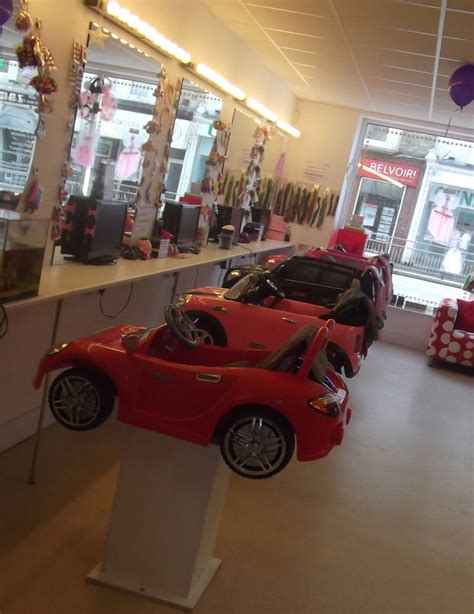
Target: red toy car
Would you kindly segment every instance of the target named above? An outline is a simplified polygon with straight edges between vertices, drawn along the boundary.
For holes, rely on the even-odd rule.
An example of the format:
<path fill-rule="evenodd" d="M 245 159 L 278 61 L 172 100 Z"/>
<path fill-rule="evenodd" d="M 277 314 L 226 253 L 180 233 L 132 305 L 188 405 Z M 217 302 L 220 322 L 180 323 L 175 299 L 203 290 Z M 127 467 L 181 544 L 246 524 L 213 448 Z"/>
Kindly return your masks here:
<path fill-rule="evenodd" d="M 325 307 L 287 299 L 277 280 L 268 274 L 257 271 L 245 277 L 228 290 L 221 288 L 205 287 L 189 291 L 180 297 L 178 304 L 196 324 L 203 344 L 227 346 L 237 349 L 257 348 L 273 350 L 286 341 L 291 334 L 303 325 L 310 324 L 319 328 L 326 323 L 320 316 L 324 316 L 330 311 Z M 335 324 L 326 351 L 331 364 L 336 371 L 343 372 L 348 377 L 352 377 L 359 371 L 365 350 L 365 326 L 353 326 L 342 324 Z"/>
<path fill-rule="evenodd" d="M 317 332 L 310 325 L 301 328 L 275 352 L 256 350 L 238 350 L 199 344 L 197 330 L 187 316 L 174 304 L 165 309 L 166 325 L 150 329 L 134 326 L 116 326 L 90 337 L 58 345 L 41 360 L 34 382 L 35 388 L 39 388 L 45 374 L 58 369 L 67 369 L 56 377 L 49 389 L 49 402 L 52 413 L 61 424 L 73 430 L 83 431 L 97 427 L 109 417 L 118 395 L 118 420 L 132 425 L 159 432 L 205 446 L 213 442 L 219 445 L 224 459 L 233 471 L 244 477 L 256 479 L 268 478 L 282 470 L 292 458 L 296 438 L 298 460 L 309 461 L 326 456 L 334 446 L 342 442 L 345 424 L 351 419 L 347 389 L 339 376 L 327 368 L 324 350 L 332 325 L 331 321 Z"/>

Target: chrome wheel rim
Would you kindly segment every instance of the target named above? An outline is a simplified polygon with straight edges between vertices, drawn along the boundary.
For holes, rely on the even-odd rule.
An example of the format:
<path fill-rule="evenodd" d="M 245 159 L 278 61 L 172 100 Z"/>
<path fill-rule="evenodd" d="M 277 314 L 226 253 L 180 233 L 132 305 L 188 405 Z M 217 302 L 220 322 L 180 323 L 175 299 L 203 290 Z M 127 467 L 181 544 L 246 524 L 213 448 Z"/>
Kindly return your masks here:
<path fill-rule="evenodd" d="M 100 411 L 100 398 L 96 389 L 90 381 L 86 378 L 81 376 L 72 375 L 62 378 L 54 387 L 51 397 L 51 408 L 56 417 L 63 425 L 74 428 L 89 426 L 97 417 Z"/>
<path fill-rule="evenodd" d="M 225 434 L 224 447 L 229 464 L 239 473 L 245 475 L 262 477 L 276 472 L 285 460 L 287 445 L 284 435 L 280 427 L 270 419 L 255 417 L 246 417 L 236 422 Z"/>
<path fill-rule="evenodd" d="M 212 334 L 205 330 L 200 328 L 197 328 L 198 340 L 200 344 L 211 345 L 215 345 L 215 342 L 213 337 Z"/>

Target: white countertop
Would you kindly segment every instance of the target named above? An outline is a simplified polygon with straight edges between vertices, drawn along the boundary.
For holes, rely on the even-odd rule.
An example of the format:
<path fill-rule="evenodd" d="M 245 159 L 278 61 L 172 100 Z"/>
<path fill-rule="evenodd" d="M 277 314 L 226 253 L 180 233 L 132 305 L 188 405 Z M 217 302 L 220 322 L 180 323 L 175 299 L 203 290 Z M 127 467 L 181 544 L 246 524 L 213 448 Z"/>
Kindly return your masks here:
<path fill-rule="evenodd" d="M 120 258 L 116 264 L 100 266 L 90 265 L 74 262 L 45 267 L 42 273 L 38 295 L 3 304 L 8 311 L 16 308 L 25 307 L 44 301 L 58 299 L 73 295 L 97 290 L 129 282 L 142 280 L 150 277 L 175 273 L 183 269 L 222 262 L 233 258 L 283 249 L 294 247 L 292 243 L 282 241 L 268 240 L 260 242 L 253 242 L 243 245 L 236 245 L 230 250 L 219 249 L 217 245 L 209 245 L 201 250 L 200 254 L 184 254 L 177 257 L 170 257 L 161 259 L 139 260 L 127 260 Z"/>

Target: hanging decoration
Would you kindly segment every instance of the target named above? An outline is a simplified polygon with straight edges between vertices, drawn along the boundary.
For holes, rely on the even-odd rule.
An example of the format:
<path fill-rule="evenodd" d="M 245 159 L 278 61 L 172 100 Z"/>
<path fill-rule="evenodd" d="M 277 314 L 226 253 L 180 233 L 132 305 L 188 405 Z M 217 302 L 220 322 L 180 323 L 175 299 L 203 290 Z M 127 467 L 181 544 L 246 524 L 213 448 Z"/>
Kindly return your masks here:
<path fill-rule="evenodd" d="M 136 173 L 139 167 L 141 157 L 139 149 L 135 145 L 135 134 L 131 133 L 129 144 L 125 146 L 118 157 L 115 167 L 115 178 L 121 181 L 127 179 Z"/>
<path fill-rule="evenodd" d="M 321 186 L 317 184 L 302 183 L 291 181 L 283 181 L 280 185 L 274 200 L 273 211 L 276 215 L 283 216 L 286 222 L 295 223 L 308 226 L 315 228 L 319 228 L 323 225 L 325 217 L 335 215 L 339 199 L 339 194 L 335 191 L 327 187 Z"/>
<path fill-rule="evenodd" d="M 225 188 L 223 170 L 226 158 L 225 154 L 230 136 L 230 128 L 232 127 L 221 120 L 215 120 L 213 124 L 216 134 L 211 151 L 206 162 L 207 168 L 206 173 L 201 182 L 201 188 L 202 202 L 198 228 L 198 239 L 202 245 L 206 245 L 208 240 L 209 230 L 214 220 L 214 206 L 217 202 L 218 195 L 223 193 Z"/>
<path fill-rule="evenodd" d="M 69 84 L 72 90 L 68 105 L 68 114 L 65 121 L 66 141 L 68 144 L 64 151 L 64 162 L 61 173 L 61 177 L 59 185 L 56 199 L 51 216 L 51 236 L 52 240 L 59 240 L 61 232 L 61 225 L 63 221 L 64 210 L 64 206 L 67 201 L 68 197 L 66 186 L 66 182 L 73 175 L 73 170 L 69 163 L 69 144 L 72 138 L 76 112 L 78 108 L 78 104 L 82 83 L 85 65 L 87 61 L 87 51 L 85 46 L 74 40 L 72 50 L 72 56 L 69 71 Z"/>
<path fill-rule="evenodd" d="M 37 75 L 31 79 L 30 84 L 39 93 L 38 114 L 38 123 L 35 134 L 41 138 L 45 136 L 45 124 L 47 115 L 53 111 L 53 101 L 48 96 L 58 91 L 58 84 L 51 74 L 57 69 L 52 55 L 48 47 L 43 44 L 40 37 L 41 21 L 33 19 L 29 11 L 29 0 L 19 0 L 20 9 L 15 16 L 15 26 L 17 30 L 25 35 L 21 44 L 16 46 L 16 54 L 21 68 L 31 67 L 36 69 Z"/>
<path fill-rule="evenodd" d="M 31 214 L 38 210 L 41 203 L 42 198 L 44 190 L 39 181 L 38 174 L 38 169 L 35 167 L 34 169 L 33 178 L 29 187 L 26 194 L 25 212 Z"/>
<path fill-rule="evenodd" d="M 449 83 L 449 92 L 452 99 L 456 105 L 462 109 L 471 103 L 474 99 L 474 64 L 469 64 L 460 67 L 452 73 Z"/>
<path fill-rule="evenodd" d="M 166 68 L 163 66 L 158 76 L 158 84 L 153 93 L 156 100 L 153 112 L 153 119 L 147 123 L 144 127 L 149 136 L 147 140 L 141 147 L 143 155 L 143 173 L 135 203 L 137 210 L 132 236 L 132 242 L 135 243 L 141 236 L 150 236 L 155 218 L 162 205 L 162 197 L 165 191 L 165 178 L 168 171 L 168 163 L 172 134 L 172 128 L 177 110 L 178 99 L 181 85 L 180 81 L 173 83 L 168 76 Z"/>
<path fill-rule="evenodd" d="M 254 134 L 255 142 L 250 153 L 250 161 L 245 173 L 244 182 L 238 198 L 238 206 L 242 208 L 247 212 L 246 216 L 250 215 L 251 208 L 256 206 L 259 202 L 259 193 L 261 181 L 261 167 L 264 157 L 266 143 L 271 139 L 271 130 L 270 126 L 259 125 L 256 129 Z"/>

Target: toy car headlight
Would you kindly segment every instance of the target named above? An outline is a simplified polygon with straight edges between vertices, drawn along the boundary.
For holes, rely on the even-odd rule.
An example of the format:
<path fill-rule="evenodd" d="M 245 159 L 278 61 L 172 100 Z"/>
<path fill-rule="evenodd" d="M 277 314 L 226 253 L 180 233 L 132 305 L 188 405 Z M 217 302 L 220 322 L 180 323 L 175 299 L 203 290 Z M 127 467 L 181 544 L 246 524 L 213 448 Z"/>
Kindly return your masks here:
<path fill-rule="evenodd" d="M 57 354 L 61 352 L 69 346 L 69 342 L 64 342 L 53 347 L 47 352 L 47 356 L 52 356 Z"/>
<path fill-rule="evenodd" d="M 326 394 L 309 401 L 308 404 L 311 408 L 327 416 L 331 417 L 335 417 L 339 416 L 341 410 L 336 396 L 331 394 Z"/>

